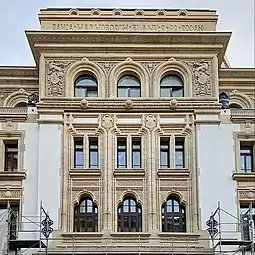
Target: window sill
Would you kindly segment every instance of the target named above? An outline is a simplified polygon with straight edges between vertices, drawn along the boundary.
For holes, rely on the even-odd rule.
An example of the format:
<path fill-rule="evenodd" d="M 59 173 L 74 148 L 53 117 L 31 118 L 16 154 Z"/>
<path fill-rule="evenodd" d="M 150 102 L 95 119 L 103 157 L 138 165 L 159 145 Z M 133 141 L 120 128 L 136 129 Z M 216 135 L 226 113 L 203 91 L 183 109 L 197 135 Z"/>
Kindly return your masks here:
<path fill-rule="evenodd" d="M 136 238 L 141 237 L 150 237 L 151 234 L 147 232 L 113 232 L 112 231 L 111 236 L 116 237 L 120 237 L 127 238 L 134 237 Z"/>
<path fill-rule="evenodd" d="M 143 176 L 145 175 L 145 170 L 141 168 L 131 169 L 121 169 L 119 168 L 114 170 L 114 175 L 128 175 Z"/>
<path fill-rule="evenodd" d="M 96 237 L 102 237 L 103 235 L 103 233 L 101 232 L 66 232 L 68 233 L 64 233 L 60 234 L 65 238 L 69 238 L 67 239 L 81 237 L 92 238 L 92 239 Z"/>
<path fill-rule="evenodd" d="M 173 169 L 167 168 L 169 169 L 158 169 L 158 176 L 173 176 L 188 177 L 190 173 L 190 171 L 189 170 L 185 168 L 179 169 Z"/>
<path fill-rule="evenodd" d="M 26 173 L 23 171 L 0 171 L 0 180 L 6 180 L 10 179 L 12 180 L 16 179 L 17 180 L 21 180 L 26 178 Z"/>
<path fill-rule="evenodd" d="M 81 168 L 77 169 L 74 168 L 69 171 L 71 177 L 80 176 L 94 175 L 99 176 L 101 175 L 101 170 L 99 169 L 79 169 Z"/>
<path fill-rule="evenodd" d="M 185 237 L 190 240 L 193 239 L 197 240 L 199 238 L 200 234 L 193 233 L 187 232 L 160 232 L 159 231 L 158 236 L 163 237 L 169 237 L 170 239 L 172 238 L 176 238 L 180 237 L 185 238 Z"/>
<path fill-rule="evenodd" d="M 240 173 L 233 173 L 232 178 L 234 179 L 232 180 L 243 181 L 250 181 L 255 182 L 255 172 L 249 173 L 244 173 L 238 172 Z"/>

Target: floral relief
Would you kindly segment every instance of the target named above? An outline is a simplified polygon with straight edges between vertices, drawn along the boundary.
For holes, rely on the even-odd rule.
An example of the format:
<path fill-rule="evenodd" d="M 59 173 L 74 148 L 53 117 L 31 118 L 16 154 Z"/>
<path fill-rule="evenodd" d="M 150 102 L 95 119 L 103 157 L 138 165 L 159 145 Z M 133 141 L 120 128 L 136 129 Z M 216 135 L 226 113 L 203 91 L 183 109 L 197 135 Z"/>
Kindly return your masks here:
<path fill-rule="evenodd" d="M 63 96 L 65 95 L 64 80 L 64 74 L 68 66 L 71 62 L 67 62 L 61 61 L 52 60 L 48 62 L 47 81 L 47 96 L 54 97 L 58 97 Z"/>
<path fill-rule="evenodd" d="M 202 60 L 203 61 L 197 62 L 186 62 L 192 69 L 194 77 L 193 88 L 193 95 L 196 96 L 210 96 L 212 92 L 211 85 L 210 65 L 210 63 L 211 62 Z"/>

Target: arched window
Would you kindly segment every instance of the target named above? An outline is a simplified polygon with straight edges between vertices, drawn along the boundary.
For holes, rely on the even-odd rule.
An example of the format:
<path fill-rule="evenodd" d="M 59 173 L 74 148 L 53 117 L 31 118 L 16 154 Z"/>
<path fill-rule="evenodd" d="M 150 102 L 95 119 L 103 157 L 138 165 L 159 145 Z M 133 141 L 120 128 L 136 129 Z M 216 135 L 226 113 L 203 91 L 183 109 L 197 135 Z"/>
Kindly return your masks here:
<path fill-rule="evenodd" d="M 90 197 L 84 197 L 86 198 L 82 198 L 77 206 L 75 206 L 74 211 L 74 232 L 97 232 L 98 230 L 98 208 Z"/>
<path fill-rule="evenodd" d="M 118 208 L 118 231 L 121 232 L 141 232 L 142 230 L 142 211 L 140 206 L 133 197 L 125 197 L 123 201 Z"/>
<path fill-rule="evenodd" d="M 84 76 L 80 76 L 75 82 L 75 97 L 97 97 L 98 95 L 98 86 L 97 81 L 93 76 L 89 75 L 82 75 Z"/>
<path fill-rule="evenodd" d="M 27 103 L 23 102 L 20 102 L 16 104 L 15 107 L 27 107 Z"/>
<path fill-rule="evenodd" d="M 182 79 L 180 78 L 176 75 L 168 75 L 164 77 L 163 77 L 160 83 L 160 97 L 182 97 L 184 96 L 184 92 L 183 83 Z"/>
<path fill-rule="evenodd" d="M 180 204 L 179 200 L 177 198 L 170 196 L 167 200 L 162 206 L 162 231 L 165 232 L 186 232 L 185 210 L 184 206 Z"/>
<path fill-rule="evenodd" d="M 241 109 L 242 108 L 239 104 L 233 103 L 232 102 L 229 106 L 230 109 Z"/>
<path fill-rule="evenodd" d="M 141 95 L 141 88 L 140 81 L 134 76 L 130 75 L 126 75 L 119 79 L 118 84 L 118 97 L 140 97 Z"/>

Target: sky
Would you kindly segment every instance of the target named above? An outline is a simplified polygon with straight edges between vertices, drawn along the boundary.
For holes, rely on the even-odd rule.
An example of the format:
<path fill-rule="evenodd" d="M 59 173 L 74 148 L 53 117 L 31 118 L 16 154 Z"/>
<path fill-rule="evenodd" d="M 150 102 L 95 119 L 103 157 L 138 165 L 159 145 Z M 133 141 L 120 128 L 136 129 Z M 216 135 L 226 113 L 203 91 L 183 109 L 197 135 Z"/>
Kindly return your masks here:
<path fill-rule="evenodd" d="M 231 67 L 254 67 L 255 63 L 254 59 L 255 51 L 254 41 L 255 33 L 254 0 L 130 0 L 126 1 L 116 0 L 0 0 L 0 66 L 30 65 L 34 65 L 34 61 L 24 31 L 27 29 L 39 29 L 38 13 L 41 8 L 53 7 L 92 8 L 133 8 L 186 9 L 210 9 L 217 10 L 219 17 L 217 28 L 218 31 L 232 31 L 232 36 L 227 51 L 227 57 L 230 63 Z"/>

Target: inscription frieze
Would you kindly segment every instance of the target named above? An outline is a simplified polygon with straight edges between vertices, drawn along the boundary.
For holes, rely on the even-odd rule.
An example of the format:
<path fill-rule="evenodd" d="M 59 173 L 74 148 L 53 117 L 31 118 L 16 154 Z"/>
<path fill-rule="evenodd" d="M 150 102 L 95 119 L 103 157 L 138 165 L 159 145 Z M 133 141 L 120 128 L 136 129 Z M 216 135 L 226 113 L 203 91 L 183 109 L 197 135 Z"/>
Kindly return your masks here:
<path fill-rule="evenodd" d="M 201 23 L 187 22 L 129 22 L 115 22 L 85 21 L 80 22 L 61 22 L 51 23 L 51 30 L 68 30 L 75 31 L 79 30 L 88 31 L 120 31 L 143 32 L 184 32 L 188 31 L 199 32 L 211 30 L 206 27 L 206 24 Z"/>

